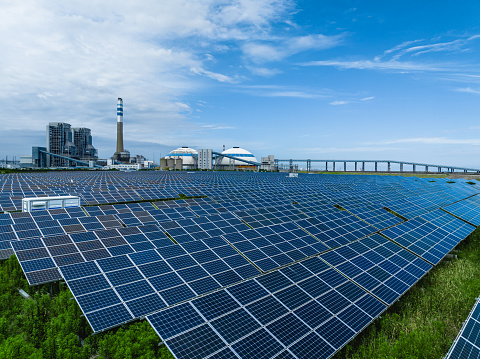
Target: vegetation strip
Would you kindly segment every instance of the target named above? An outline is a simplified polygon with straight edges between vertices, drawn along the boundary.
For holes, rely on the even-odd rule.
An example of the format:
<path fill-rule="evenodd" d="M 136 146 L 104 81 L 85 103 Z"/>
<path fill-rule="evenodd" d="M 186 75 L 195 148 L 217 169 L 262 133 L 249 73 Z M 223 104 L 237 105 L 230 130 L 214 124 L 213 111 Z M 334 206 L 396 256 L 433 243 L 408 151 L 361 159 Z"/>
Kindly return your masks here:
<path fill-rule="evenodd" d="M 30 287 L 15 256 L 11 256 L 10 260 L 0 261 L 0 358 L 5 359 L 135 359 L 174 359 L 165 346 L 159 346 L 160 338 L 146 321 L 138 321 L 104 333 L 93 335 L 90 327 L 73 297 L 67 286 L 60 282 Z M 19 288 L 30 294 L 31 299 L 26 299 L 19 294 Z"/>

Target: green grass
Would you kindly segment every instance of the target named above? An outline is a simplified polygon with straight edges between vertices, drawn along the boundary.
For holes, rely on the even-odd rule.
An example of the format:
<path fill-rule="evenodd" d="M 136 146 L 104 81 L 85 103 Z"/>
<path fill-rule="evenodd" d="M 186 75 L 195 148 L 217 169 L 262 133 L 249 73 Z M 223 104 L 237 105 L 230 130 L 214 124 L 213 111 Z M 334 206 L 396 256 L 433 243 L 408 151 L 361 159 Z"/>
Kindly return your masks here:
<path fill-rule="evenodd" d="M 79 307 L 65 284 L 60 282 L 30 287 L 15 256 L 11 256 L 10 259 L 0 261 L 0 358 L 5 359 L 174 359 L 165 346 L 159 346 L 160 339 L 147 321 L 136 321 L 118 328 L 94 335 Z M 22 289 L 30 294 L 31 299 L 25 299 L 18 294 L 18 289 Z"/>
<path fill-rule="evenodd" d="M 417 285 L 412 288 L 379 319 L 334 357 L 337 358 L 390 358 L 431 358 L 440 359 L 446 355 L 480 293 L 480 230 L 476 230 L 471 236 L 457 247 L 460 251 L 457 259 L 441 263 L 432 269 Z"/>

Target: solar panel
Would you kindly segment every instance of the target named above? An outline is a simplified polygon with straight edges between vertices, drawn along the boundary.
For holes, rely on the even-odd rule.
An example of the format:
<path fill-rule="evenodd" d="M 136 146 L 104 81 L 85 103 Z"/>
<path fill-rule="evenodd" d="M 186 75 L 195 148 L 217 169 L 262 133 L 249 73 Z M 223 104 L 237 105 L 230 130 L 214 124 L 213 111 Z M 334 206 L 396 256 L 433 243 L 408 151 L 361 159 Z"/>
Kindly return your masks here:
<path fill-rule="evenodd" d="M 375 234 L 358 241 L 321 255 L 320 258 L 324 260 L 346 276 L 387 304 L 390 305 L 395 301 L 431 269 L 432 265 L 422 260 L 404 249 L 378 234 Z"/>
<path fill-rule="evenodd" d="M 461 181 L 452 184 L 440 179 L 433 183 L 426 179 L 370 176 L 300 176 L 296 180 L 286 179 L 285 174 L 202 172 L 189 176 L 182 172 L 150 172 L 130 174 L 92 173 L 19 174 L 0 186 L 0 204 L 2 210 L 20 208 L 22 196 L 65 194 L 64 187 L 74 177 L 75 183 L 71 190 L 82 198 L 82 204 L 103 204 L 101 206 L 21 213 L 0 214 L 0 258 L 7 258 L 14 249 L 30 284 L 38 284 L 65 278 L 95 333 L 146 316 L 153 322 L 158 317 L 155 328 L 176 357 L 243 358 L 257 357 L 296 358 L 329 358 L 364 328 L 475 228 L 454 216 L 474 223 L 478 215 L 476 195 L 480 190 Z M 111 204 L 119 202 L 175 198 L 181 194 L 211 197 L 149 203 Z M 410 220 L 405 222 L 383 208 L 389 208 Z M 377 234 L 379 229 L 395 243 Z M 333 204 L 339 204 L 348 211 L 342 211 Z"/>
<path fill-rule="evenodd" d="M 278 355 L 294 355 L 304 358 L 315 353 L 315 357 L 329 357 L 339 349 L 384 310 L 386 306 L 340 275 L 334 275 L 335 270 L 316 258 L 295 264 L 290 274 L 300 272 L 307 274 L 301 282 L 295 283 L 279 271 L 272 272 L 182 304 L 165 309 L 157 313 L 147 316 L 148 320 L 172 352 L 178 358 L 183 358 L 197 351 L 195 338 L 204 333 L 217 344 L 202 355 L 233 353 L 241 358 L 262 357 L 268 358 Z M 308 284 L 312 279 L 323 283 L 323 290 L 319 292 L 312 291 Z M 308 344 L 303 340 L 309 337 Z"/>
<path fill-rule="evenodd" d="M 408 249 L 433 264 L 436 264 L 462 240 L 472 232 L 475 228 L 441 211 L 436 211 L 429 215 L 423 215 L 431 221 L 418 217 L 386 230 L 382 231 L 383 234 L 402 246 Z"/>
<path fill-rule="evenodd" d="M 476 358 L 480 357 L 480 296 L 467 318 L 464 324 L 446 357 L 447 359 L 454 358 Z"/>

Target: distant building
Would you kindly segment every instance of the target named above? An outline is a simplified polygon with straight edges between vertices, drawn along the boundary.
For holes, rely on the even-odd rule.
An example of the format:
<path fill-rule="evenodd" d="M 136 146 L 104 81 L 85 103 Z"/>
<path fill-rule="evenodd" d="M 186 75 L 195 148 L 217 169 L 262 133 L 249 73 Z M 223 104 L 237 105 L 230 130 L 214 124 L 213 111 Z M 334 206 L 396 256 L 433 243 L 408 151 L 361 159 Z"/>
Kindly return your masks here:
<path fill-rule="evenodd" d="M 238 147 L 234 147 L 229 149 L 222 152 L 221 155 L 227 155 L 230 157 L 217 156 L 215 163 L 215 168 L 220 169 L 227 170 L 242 169 L 255 170 L 255 166 L 242 161 L 236 159 L 240 159 L 252 162 L 258 163 L 256 157 L 250 152 L 242 148 Z"/>
<path fill-rule="evenodd" d="M 178 148 L 170 152 L 165 158 L 167 160 L 171 159 L 172 160 L 182 160 L 182 165 L 183 169 L 191 169 L 196 168 L 196 165 L 198 153 L 196 150 L 185 146 L 185 147 Z"/>
<path fill-rule="evenodd" d="M 91 132 L 91 130 L 87 128 L 72 128 L 73 134 L 74 144 L 76 147 L 77 155 L 80 160 L 86 160 L 84 161 L 94 160 L 98 159 L 98 153 L 92 143 L 93 142 Z"/>
<path fill-rule="evenodd" d="M 212 149 L 199 149 L 198 152 L 198 168 L 201 169 L 212 170 L 213 168 L 213 160 L 212 162 L 213 157 L 212 153 Z"/>
<path fill-rule="evenodd" d="M 275 169 L 275 164 L 274 155 L 270 155 L 267 157 L 261 157 L 261 169 L 267 171 L 274 171 Z"/>
<path fill-rule="evenodd" d="M 46 128 L 47 152 L 76 159 L 89 160 L 97 160 L 97 150 L 93 147 L 92 142 L 91 130 L 87 128 L 72 128 L 70 124 L 64 123 L 51 122 Z M 66 159 L 47 156 L 47 167 L 68 167 L 70 162 Z"/>

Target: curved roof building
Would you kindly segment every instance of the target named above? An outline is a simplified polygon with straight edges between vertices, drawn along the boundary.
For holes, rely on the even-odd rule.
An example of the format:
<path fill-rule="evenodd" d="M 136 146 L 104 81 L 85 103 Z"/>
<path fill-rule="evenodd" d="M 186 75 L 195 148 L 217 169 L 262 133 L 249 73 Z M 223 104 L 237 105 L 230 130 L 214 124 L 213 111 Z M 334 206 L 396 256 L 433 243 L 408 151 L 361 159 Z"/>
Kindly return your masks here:
<path fill-rule="evenodd" d="M 254 162 L 258 162 L 258 161 L 252 153 L 242 148 L 238 147 L 233 147 L 222 152 L 222 154 L 224 154 L 238 158 L 239 158 Z M 222 166 L 250 166 L 250 165 L 244 162 L 235 160 L 229 158 L 223 157 L 220 161 L 219 165 Z"/>
<path fill-rule="evenodd" d="M 176 149 L 172 151 L 164 158 L 169 159 L 182 159 L 183 161 L 183 166 L 188 166 L 190 167 L 195 165 L 195 161 L 193 155 L 198 155 L 198 151 L 194 149 L 187 147 L 182 147 Z"/>

